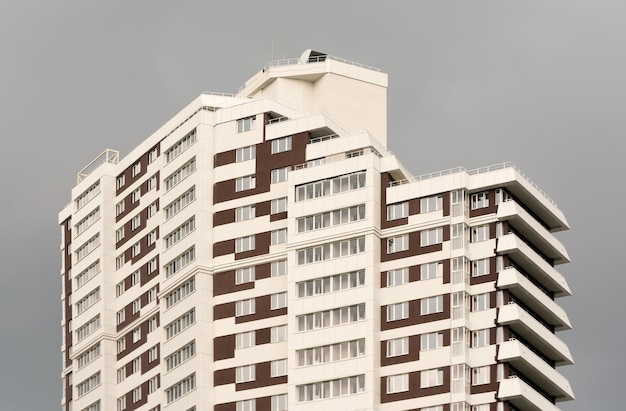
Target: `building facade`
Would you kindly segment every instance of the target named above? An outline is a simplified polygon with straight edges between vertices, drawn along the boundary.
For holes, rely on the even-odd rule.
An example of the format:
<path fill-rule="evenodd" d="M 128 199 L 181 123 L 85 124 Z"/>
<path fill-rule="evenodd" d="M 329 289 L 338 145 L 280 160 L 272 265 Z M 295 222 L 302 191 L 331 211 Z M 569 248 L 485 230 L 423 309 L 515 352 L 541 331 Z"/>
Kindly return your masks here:
<path fill-rule="evenodd" d="M 572 326 L 555 298 L 571 294 L 566 281 L 554 266 L 568 261 L 567 251 L 552 233 L 568 229 L 568 223 L 556 204 L 518 169 L 509 162 L 476 170 L 454 169 L 413 178 L 386 146 L 386 75 L 377 69 L 308 50 L 298 59 L 274 61 L 246 82 L 236 95 L 204 93 L 123 158 L 109 149 L 80 172 L 69 203 L 60 213 L 63 293 L 63 410 L 298 411 L 327 410 L 515 411 L 557 411 L 559 402 L 573 399 L 572 389 L 556 367 L 573 363 L 571 353 L 555 332 Z"/>

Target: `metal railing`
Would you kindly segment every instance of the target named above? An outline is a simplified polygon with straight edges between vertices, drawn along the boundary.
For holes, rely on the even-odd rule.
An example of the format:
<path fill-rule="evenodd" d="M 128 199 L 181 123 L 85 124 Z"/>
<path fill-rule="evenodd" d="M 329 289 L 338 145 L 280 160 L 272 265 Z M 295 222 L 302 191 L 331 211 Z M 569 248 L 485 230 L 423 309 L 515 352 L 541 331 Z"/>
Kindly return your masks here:
<path fill-rule="evenodd" d="M 557 205 L 555 201 L 550 198 L 544 190 L 543 190 L 516 166 L 511 162 L 504 162 L 502 163 L 496 164 L 471 170 L 468 170 L 464 167 L 457 167 L 449 169 L 417 176 L 412 176 L 406 179 L 392 181 L 389 183 L 389 187 L 426 180 L 433 178 L 465 172 L 470 175 L 477 175 L 504 169 L 512 168 L 552 204 L 556 207 Z"/>
<path fill-rule="evenodd" d="M 99 155 L 87 165 L 77 173 L 77 183 L 79 183 L 85 178 L 92 172 L 102 164 L 106 163 L 117 164 L 119 161 L 119 151 L 114 150 L 110 149 L 107 149 Z"/>

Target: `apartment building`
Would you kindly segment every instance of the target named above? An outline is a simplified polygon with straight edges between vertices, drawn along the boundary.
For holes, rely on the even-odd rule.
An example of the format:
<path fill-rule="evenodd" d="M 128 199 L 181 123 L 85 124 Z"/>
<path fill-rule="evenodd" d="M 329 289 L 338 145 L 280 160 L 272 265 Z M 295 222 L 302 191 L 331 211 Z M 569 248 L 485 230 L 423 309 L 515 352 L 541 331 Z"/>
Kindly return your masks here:
<path fill-rule="evenodd" d="M 122 159 L 115 150 L 107 150 L 79 172 L 70 202 L 60 213 L 62 264 L 63 410 L 297 411 L 327 410 L 436 411 L 557 411 L 559 402 L 575 398 L 558 366 L 574 363 L 568 348 L 555 332 L 572 327 L 556 298 L 570 295 L 570 287 L 555 267 L 570 260 L 554 233 L 569 228 L 565 217 L 554 201 L 510 162 L 473 170 L 459 168 L 414 177 L 387 148 L 386 103 L 387 75 L 375 68 L 309 50 L 297 59 L 273 61 L 247 81 L 235 95 L 203 93 Z"/>

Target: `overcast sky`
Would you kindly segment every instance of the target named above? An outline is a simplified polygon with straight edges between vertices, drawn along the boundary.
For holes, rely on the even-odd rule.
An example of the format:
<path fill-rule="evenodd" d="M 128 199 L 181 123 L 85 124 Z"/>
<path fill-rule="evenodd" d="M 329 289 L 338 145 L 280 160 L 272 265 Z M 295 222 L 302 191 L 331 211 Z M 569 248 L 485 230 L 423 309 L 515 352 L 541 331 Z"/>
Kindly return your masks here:
<path fill-rule="evenodd" d="M 415 175 L 461 165 L 471 168 L 512 160 L 556 201 L 569 219 L 572 231 L 558 235 L 571 255 L 573 263 L 560 267 L 575 294 L 559 301 L 569 314 L 575 329 L 561 334 L 573 353 L 577 365 L 560 368 L 572 384 L 578 401 L 559 404 L 563 410 L 623 410 L 622 375 L 626 366 L 623 298 L 626 276 L 616 257 L 624 252 L 624 168 L 626 116 L 626 4 L 623 0 L 497 1 L 282 1 L 48 1 L 0 1 L 0 112 L 1 120 L 0 179 L 2 230 L 0 293 L 0 410 L 59 410 L 61 394 L 60 269 L 58 211 L 68 203 L 76 172 L 107 147 L 120 150 L 123 156 L 203 91 L 235 93 L 241 84 L 273 58 L 298 57 L 307 47 L 380 68 L 389 74 L 388 107 L 388 145 Z"/>

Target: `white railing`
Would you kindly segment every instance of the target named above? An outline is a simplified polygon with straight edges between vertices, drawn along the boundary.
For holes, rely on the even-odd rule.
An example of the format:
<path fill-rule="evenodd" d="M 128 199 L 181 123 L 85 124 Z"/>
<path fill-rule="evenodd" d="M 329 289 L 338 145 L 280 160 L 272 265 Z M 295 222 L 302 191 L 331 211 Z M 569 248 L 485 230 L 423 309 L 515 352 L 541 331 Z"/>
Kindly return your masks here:
<path fill-rule="evenodd" d="M 102 164 L 106 163 L 117 164 L 119 161 L 119 151 L 114 150 L 110 149 L 107 149 L 99 155 L 87 165 L 77 173 L 77 183 L 79 183 L 85 178 L 92 172 Z"/>
<path fill-rule="evenodd" d="M 389 183 L 389 187 L 425 180 L 433 178 L 465 172 L 470 175 L 477 175 L 504 169 L 508 168 L 512 168 L 530 184 L 552 204 L 556 207 L 557 206 L 556 202 L 549 197 L 545 192 L 516 166 L 511 162 L 505 162 L 471 170 L 468 170 L 463 167 L 457 167 L 449 169 L 417 176 L 411 176 L 406 179 L 393 181 Z"/>

